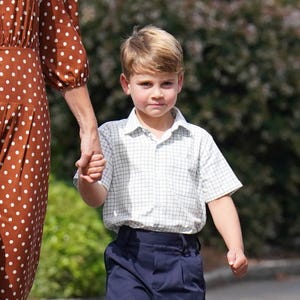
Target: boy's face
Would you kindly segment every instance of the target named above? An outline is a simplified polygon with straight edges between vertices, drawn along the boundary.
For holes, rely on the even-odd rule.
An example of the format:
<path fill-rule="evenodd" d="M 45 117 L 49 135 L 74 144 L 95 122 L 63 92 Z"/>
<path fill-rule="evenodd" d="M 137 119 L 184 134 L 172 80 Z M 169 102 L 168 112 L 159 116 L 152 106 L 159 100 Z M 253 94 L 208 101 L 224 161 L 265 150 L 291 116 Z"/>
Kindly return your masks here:
<path fill-rule="evenodd" d="M 126 94 L 131 96 L 136 109 L 140 115 L 142 114 L 152 118 L 160 118 L 165 116 L 175 106 L 177 99 L 177 94 L 181 91 L 183 82 L 183 74 L 169 73 L 158 73 L 156 74 L 144 73 L 142 74 L 137 74 L 131 75 L 129 79 L 123 74 L 121 74 L 120 81 L 123 89 Z"/>

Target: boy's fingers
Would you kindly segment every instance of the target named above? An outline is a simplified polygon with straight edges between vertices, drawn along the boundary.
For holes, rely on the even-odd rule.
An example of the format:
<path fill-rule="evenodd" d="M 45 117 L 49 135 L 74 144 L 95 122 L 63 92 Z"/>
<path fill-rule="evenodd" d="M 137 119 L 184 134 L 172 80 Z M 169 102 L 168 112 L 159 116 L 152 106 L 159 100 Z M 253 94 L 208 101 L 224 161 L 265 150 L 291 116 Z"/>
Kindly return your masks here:
<path fill-rule="evenodd" d="M 99 160 L 91 161 L 89 164 L 89 168 L 92 172 L 92 170 L 98 170 L 96 169 L 102 170 L 104 169 L 106 162 L 104 159 L 103 160 Z"/>
<path fill-rule="evenodd" d="M 230 251 L 228 251 L 227 256 L 228 264 L 231 266 L 233 266 L 236 260 L 236 254 L 234 252 Z"/>
<path fill-rule="evenodd" d="M 80 177 L 90 183 L 93 183 L 94 181 L 89 175 L 85 175 L 81 174 Z"/>
<path fill-rule="evenodd" d="M 235 276 L 238 276 L 236 277 L 240 278 L 246 275 L 247 271 L 247 265 L 243 265 L 238 268 L 237 269 L 233 268 L 233 270 L 232 270 Z"/>
<path fill-rule="evenodd" d="M 101 154 L 93 154 L 91 157 L 90 161 L 93 161 L 100 160 L 104 159 L 104 156 Z"/>
<path fill-rule="evenodd" d="M 247 258 L 243 255 L 241 256 L 235 256 L 235 260 L 233 264 L 231 264 L 229 263 L 230 266 L 234 275 L 239 278 L 243 277 L 247 272 L 248 267 L 248 263 Z M 227 255 L 229 256 L 228 261 L 232 261 L 232 257 L 234 257 L 229 255 L 231 254 Z"/>
<path fill-rule="evenodd" d="M 102 173 L 103 172 L 98 172 L 100 173 L 95 173 L 89 174 L 89 177 L 93 180 L 97 180 L 101 179 Z"/>
<path fill-rule="evenodd" d="M 99 167 L 91 168 L 89 168 L 85 174 L 86 175 L 90 176 L 97 177 L 97 175 L 102 174 L 105 167 L 103 166 Z"/>
<path fill-rule="evenodd" d="M 102 172 L 98 173 L 95 173 L 87 175 L 83 175 L 83 174 L 80 175 L 82 179 L 83 179 L 89 183 L 94 183 L 100 180 L 102 176 Z"/>

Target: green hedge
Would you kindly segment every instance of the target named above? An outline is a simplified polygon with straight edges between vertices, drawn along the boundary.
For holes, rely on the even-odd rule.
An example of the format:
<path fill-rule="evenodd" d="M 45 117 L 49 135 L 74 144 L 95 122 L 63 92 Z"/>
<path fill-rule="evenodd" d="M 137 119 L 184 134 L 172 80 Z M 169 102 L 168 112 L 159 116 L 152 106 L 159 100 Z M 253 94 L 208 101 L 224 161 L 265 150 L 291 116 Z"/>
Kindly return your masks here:
<path fill-rule="evenodd" d="M 103 261 L 103 253 L 106 246 L 111 240 L 110 235 L 105 231 L 98 211 L 87 206 L 81 199 L 75 188 L 64 183 L 51 179 L 50 185 L 48 211 L 46 217 L 40 262 L 35 282 L 31 294 L 31 298 L 35 299 L 46 298 L 62 298 L 89 297 L 103 294 L 105 289 L 105 271 Z"/>
<path fill-rule="evenodd" d="M 119 60 L 119 48 L 121 40 L 131 32 L 134 25 L 154 24 L 171 32 L 181 41 L 184 49 L 186 70 L 184 88 L 179 97 L 178 105 L 188 120 L 203 127 L 212 133 L 220 147 L 245 186 L 236 196 L 244 232 L 247 252 L 251 255 L 261 255 L 271 252 L 274 248 L 290 249 L 299 247 L 300 225 L 300 174 L 299 170 L 300 160 L 300 25 L 299 21 L 300 9 L 300 1 L 267 0 L 201 1 L 164 0 L 144 1 L 140 0 L 112 1 L 89 0 L 81 2 L 81 15 L 82 33 L 89 57 L 91 70 L 89 88 L 99 123 L 109 120 L 126 117 L 132 106 L 131 101 L 124 96 L 119 84 L 120 65 Z M 75 122 L 62 101 L 57 101 L 51 98 L 53 145 L 53 170 L 57 176 L 69 179 L 72 175 L 74 162 L 78 156 L 78 139 L 69 134 L 70 128 L 74 128 Z M 204 242 L 215 245 L 222 244 L 209 223 L 203 233 Z"/>

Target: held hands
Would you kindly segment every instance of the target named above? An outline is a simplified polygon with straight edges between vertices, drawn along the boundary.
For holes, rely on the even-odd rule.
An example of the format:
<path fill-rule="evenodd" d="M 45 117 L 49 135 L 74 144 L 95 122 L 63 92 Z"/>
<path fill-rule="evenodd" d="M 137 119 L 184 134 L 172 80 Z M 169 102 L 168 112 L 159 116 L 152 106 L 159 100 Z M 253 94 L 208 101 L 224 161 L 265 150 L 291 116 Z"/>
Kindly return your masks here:
<path fill-rule="evenodd" d="M 97 130 L 93 130 L 91 133 L 87 133 L 80 129 L 81 147 L 81 156 L 79 160 L 75 164 L 78 169 L 80 173 L 80 177 L 89 183 L 94 183 L 101 179 L 104 168 L 106 162 L 102 154 L 102 151 Z"/>
<path fill-rule="evenodd" d="M 96 182 L 101 179 L 103 171 L 105 167 L 106 162 L 102 154 L 95 154 L 91 155 L 83 154 L 80 160 L 76 162 L 76 166 L 77 166 L 79 170 L 80 178 L 88 182 L 88 183 L 92 183 Z"/>
<path fill-rule="evenodd" d="M 243 249 L 232 249 L 228 251 L 227 256 L 229 266 L 230 266 L 233 273 L 236 277 L 240 278 L 246 275 L 248 267 L 248 263 L 247 259 L 242 250 Z"/>

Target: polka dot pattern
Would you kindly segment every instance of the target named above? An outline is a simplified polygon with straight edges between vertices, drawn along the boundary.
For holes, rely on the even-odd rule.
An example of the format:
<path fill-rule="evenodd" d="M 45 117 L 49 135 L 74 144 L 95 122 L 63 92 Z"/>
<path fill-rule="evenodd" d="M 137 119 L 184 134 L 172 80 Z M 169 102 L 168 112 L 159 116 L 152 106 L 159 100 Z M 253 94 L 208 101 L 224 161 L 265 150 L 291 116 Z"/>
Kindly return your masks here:
<path fill-rule="evenodd" d="M 45 81 L 58 89 L 83 85 L 87 81 L 88 69 L 86 55 L 79 36 L 78 25 L 77 0 L 64 0 L 0 0 L 0 300 L 23 300 L 27 298 L 33 282 L 38 263 L 41 243 L 43 226 L 47 205 L 48 183 L 50 159 L 50 125 L 48 105 L 45 90 Z"/>

